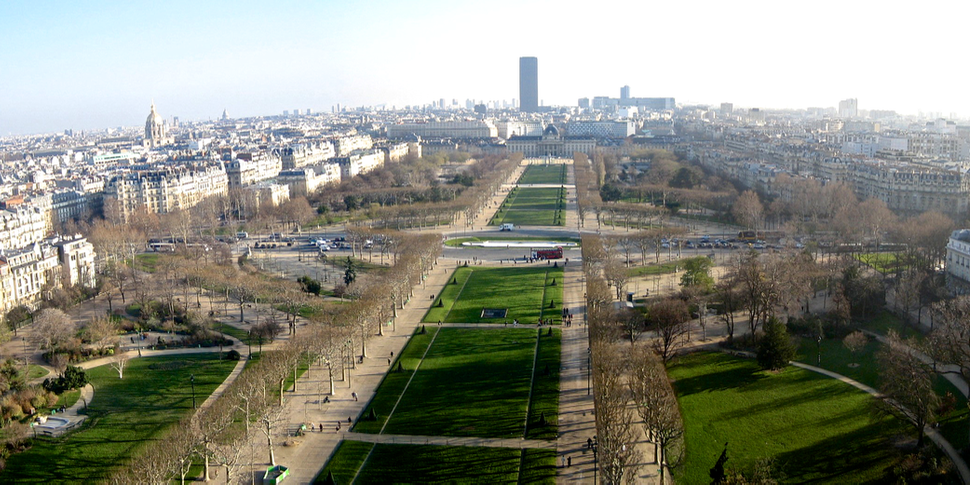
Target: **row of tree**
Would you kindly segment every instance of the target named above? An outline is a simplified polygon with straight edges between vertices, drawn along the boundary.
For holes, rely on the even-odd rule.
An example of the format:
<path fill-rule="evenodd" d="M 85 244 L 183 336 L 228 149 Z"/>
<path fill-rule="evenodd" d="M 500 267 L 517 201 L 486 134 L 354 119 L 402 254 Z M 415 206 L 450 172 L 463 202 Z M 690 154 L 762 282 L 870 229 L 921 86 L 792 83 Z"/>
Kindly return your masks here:
<path fill-rule="evenodd" d="M 289 377 L 295 377 L 300 363 L 320 362 L 328 374 L 329 395 L 333 395 L 338 377 L 349 381 L 351 369 L 360 357 L 366 357 L 366 341 L 383 333 L 385 327 L 407 303 L 413 289 L 434 266 L 441 250 L 440 235 L 394 236 L 407 239 L 397 246 L 396 263 L 386 271 L 380 279 L 374 279 L 362 290 L 359 298 L 346 305 L 317 305 L 305 330 L 271 352 L 262 353 L 261 358 L 251 363 L 220 397 L 194 415 L 187 417 L 166 436 L 141 451 L 128 466 L 112 479 L 112 483 L 166 483 L 175 478 L 184 480 L 192 463 L 204 462 L 206 481 L 212 463 L 224 468 L 228 484 L 236 479 L 244 466 L 255 461 L 256 440 L 265 440 L 269 463 L 275 465 L 275 444 L 285 427 L 284 384 Z"/>

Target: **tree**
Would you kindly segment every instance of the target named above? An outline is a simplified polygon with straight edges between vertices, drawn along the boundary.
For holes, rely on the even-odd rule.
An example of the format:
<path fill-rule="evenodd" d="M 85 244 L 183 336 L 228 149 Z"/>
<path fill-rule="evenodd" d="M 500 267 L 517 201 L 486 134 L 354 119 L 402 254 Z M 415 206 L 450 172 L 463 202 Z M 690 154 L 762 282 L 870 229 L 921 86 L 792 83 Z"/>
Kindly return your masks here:
<path fill-rule="evenodd" d="M 711 290 L 714 282 L 713 278 L 710 274 L 710 270 L 713 264 L 712 260 L 704 255 L 683 260 L 682 265 L 685 272 L 682 276 L 680 285 L 686 288 L 695 287 L 705 293 Z"/>
<path fill-rule="evenodd" d="M 725 325 L 728 333 L 728 342 L 733 341 L 735 326 L 735 313 L 742 308 L 741 294 L 735 284 L 734 277 L 721 282 L 715 287 L 716 297 L 720 307 L 718 317 Z"/>
<path fill-rule="evenodd" d="M 755 229 L 759 227 L 764 215 L 764 208 L 758 196 L 754 191 L 749 190 L 742 193 L 735 202 L 732 208 L 732 214 L 739 224 L 750 229 Z"/>
<path fill-rule="evenodd" d="M 632 349 L 630 355 L 630 371 L 628 375 L 628 384 L 646 435 L 655 445 L 655 453 L 660 470 L 661 483 L 664 483 L 664 464 L 672 468 L 678 465 L 683 455 L 683 424 L 675 394 L 666 373 L 664 363 L 655 352 L 645 347 L 637 346 Z"/>
<path fill-rule="evenodd" d="M 111 339 L 117 334 L 118 326 L 116 322 L 106 315 L 101 317 L 97 317 L 88 322 L 84 329 L 84 333 L 90 342 L 96 346 L 102 353 Z"/>
<path fill-rule="evenodd" d="M 785 324 L 772 317 L 764 325 L 764 330 L 765 334 L 758 344 L 757 353 L 757 359 L 760 366 L 765 369 L 770 370 L 776 370 L 785 367 L 794 358 L 796 350 L 789 335 Z"/>
<path fill-rule="evenodd" d="M 687 332 L 687 322 L 690 317 L 686 303 L 682 300 L 675 298 L 666 298 L 649 307 L 648 316 L 649 321 L 657 332 L 659 338 L 654 343 L 655 350 L 661 357 L 665 364 L 673 357 L 676 350 L 682 343 L 682 338 Z"/>
<path fill-rule="evenodd" d="M 123 379 L 123 374 L 129 360 L 129 356 L 125 353 L 119 353 L 112 357 L 110 363 L 110 367 L 118 372 L 119 376 L 119 379 Z"/>
<path fill-rule="evenodd" d="M 892 329 L 887 336 L 886 346 L 877 354 L 877 361 L 881 370 L 879 391 L 881 391 L 879 412 L 893 415 L 912 424 L 918 432 L 917 448 L 922 448 L 924 441 L 924 427 L 934 419 L 934 415 L 939 403 L 939 398 L 933 387 L 936 374 Z"/>
<path fill-rule="evenodd" d="M 634 422 L 634 412 L 629 403 L 631 396 L 628 387 L 624 385 L 622 376 L 627 372 L 625 360 L 605 342 L 596 342 L 591 345 L 595 416 L 599 461 L 603 474 L 603 483 L 616 484 L 622 483 L 624 477 L 636 476 L 638 454 L 635 447 L 636 437 Z"/>
<path fill-rule="evenodd" d="M 40 341 L 40 345 L 42 349 L 53 349 L 65 343 L 74 336 L 75 326 L 71 318 L 63 311 L 58 309 L 48 308 L 39 312 L 34 318 L 36 329 L 36 334 Z"/>
<path fill-rule="evenodd" d="M 348 256 L 346 262 L 346 268 L 343 279 L 345 285 L 349 286 L 356 281 L 357 277 L 357 265 L 352 258 Z"/>

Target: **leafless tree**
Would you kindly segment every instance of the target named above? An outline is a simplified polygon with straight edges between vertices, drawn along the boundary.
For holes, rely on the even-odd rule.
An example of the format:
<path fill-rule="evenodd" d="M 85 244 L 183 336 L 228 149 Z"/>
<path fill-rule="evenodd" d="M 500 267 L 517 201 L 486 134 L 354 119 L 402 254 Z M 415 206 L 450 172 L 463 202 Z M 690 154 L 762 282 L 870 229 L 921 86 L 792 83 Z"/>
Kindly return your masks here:
<path fill-rule="evenodd" d="M 912 351 L 908 342 L 903 342 L 893 330 L 889 332 L 885 348 L 876 355 L 880 370 L 880 389 L 882 396 L 878 399 L 881 404 L 878 408 L 879 412 L 893 415 L 912 424 L 918 433 L 917 448 L 922 448 L 924 440 L 924 429 L 934 418 L 934 414 L 939 404 L 939 397 L 932 386 L 936 376 L 935 372 Z"/>
<path fill-rule="evenodd" d="M 674 356 L 676 351 L 683 343 L 683 339 L 687 332 L 687 323 L 690 317 L 686 303 L 682 300 L 675 298 L 665 298 L 650 307 L 648 313 L 650 323 L 658 334 L 658 339 L 654 341 L 654 348 L 665 364 Z"/>
<path fill-rule="evenodd" d="M 109 364 L 111 368 L 118 372 L 119 376 L 119 379 L 123 379 L 124 371 L 128 363 L 129 359 L 127 353 L 119 353 L 113 356 Z"/>

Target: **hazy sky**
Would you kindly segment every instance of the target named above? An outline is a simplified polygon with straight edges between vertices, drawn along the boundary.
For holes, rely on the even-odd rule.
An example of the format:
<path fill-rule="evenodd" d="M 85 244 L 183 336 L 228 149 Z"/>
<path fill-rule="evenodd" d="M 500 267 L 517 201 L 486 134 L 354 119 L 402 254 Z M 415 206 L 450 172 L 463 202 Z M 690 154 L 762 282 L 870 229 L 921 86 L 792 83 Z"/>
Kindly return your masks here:
<path fill-rule="evenodd" d="M 326 111 L 338 103 L 344 106 L 421 104 L 440 99 L 510 100 L 518 96 L 518 57 L 539 57 L 539 96 L 543 103 L 574 105 L 579 97 L 618 96 L 620 85 L 630 85 L 633 97 L 675 97 L 678 102 L 719 103 L 725 101 L 746 107 L 835 107 L 840 99 L 857 96 L 860 108 L 970 114 L 961 31 L 970 11 L 968 2 L 780 1 L 510 1 L 329 1 L 215 1 L 86 1 L 0 0 L 0 135 L 143 125 L 153 98 L 162 116 L 192 120 L 217 118 L 225 107 L 233 117 L 276 114 L 292 109 Z"/>

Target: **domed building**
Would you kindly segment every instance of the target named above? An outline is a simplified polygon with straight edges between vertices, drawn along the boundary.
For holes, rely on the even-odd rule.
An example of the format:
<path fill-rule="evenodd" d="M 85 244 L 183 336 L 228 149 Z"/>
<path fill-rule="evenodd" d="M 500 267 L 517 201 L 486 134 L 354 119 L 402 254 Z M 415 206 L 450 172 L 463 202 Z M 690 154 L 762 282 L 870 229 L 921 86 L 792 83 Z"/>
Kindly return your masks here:
<path fill-rule="evenodd" d="M 521 152 L 525 158 L 546 157 L 564 157 L 571 158 L 575 152 L 581 152 L 591 156 L 596 147 L 596 142 L 593 138 L 581 137 L 562 136 L 558 128 L 551 123 L 543 131 L 542 136 L 524 136 L 512 135 L 505 144 L 509 153 Z"/>
<path fill-rule="evenodd" d="M 146 121 L 144 142 L 146 146 L 154 148 L 168 144 L 172 141 L 167 135 L 164 121 L 161 116 L 157 113 L 153 100 L 151 106 L 151 111 Z"/>

